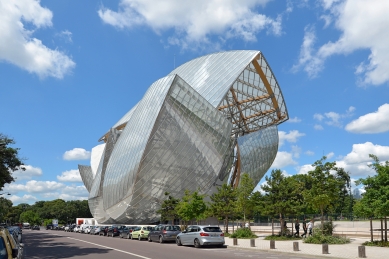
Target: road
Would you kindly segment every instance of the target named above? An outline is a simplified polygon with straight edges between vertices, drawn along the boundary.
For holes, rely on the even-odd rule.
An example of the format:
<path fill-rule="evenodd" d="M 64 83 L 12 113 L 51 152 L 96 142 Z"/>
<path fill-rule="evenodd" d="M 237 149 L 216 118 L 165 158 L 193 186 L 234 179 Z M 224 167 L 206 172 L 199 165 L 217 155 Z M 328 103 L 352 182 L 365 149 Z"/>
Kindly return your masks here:
<path fill-rule="evenodd" d="M 123 258 L 130 259 L 211 259 L 250 258 L 283 259 L 313 259 L 316 257 L 308 257 L 303 255 L 272 253 L 264 251 L 258 251 L 242 250 L 230 248 L 203 248 L 197 249 L 193 247 L 179 247 L 174 243 L 166 243 L 162 244 L 156 243 L 150 243 L 146 241 L 130 240 L 125 239 L 90 235 L 69 232 L 46 230 L 35 231 L 31 230 L 23 230 L 23 241 L 25 245 L 25 259 L 56 259 L 64 258 L 101 259 L 105 258 L 114 259 L 121 259 Z"/>

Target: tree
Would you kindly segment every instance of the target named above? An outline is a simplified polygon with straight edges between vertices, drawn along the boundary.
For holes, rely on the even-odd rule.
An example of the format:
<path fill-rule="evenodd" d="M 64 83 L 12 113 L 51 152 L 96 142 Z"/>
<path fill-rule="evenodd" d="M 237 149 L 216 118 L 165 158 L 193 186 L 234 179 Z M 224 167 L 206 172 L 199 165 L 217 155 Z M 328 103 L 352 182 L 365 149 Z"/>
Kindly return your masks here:
<path fill-rule="evenodd" d="M 220 217 L 224 219 L 224 229 L 228 234 L 228 226 L 229 218 L 235 214 L 236 210 L 237 203 L 236 190 L 225 182 L 222 186 L 217 188 L 218 191 L 210 196 L 211 201 L 210 208 L 212 214 L 216 217 Z"/>
<path fill-rule="evenodd" d="M 31 224 L 32 225 L 41 225 L 42 221 L 38 214 L 31 210 L 30 210 L 23 212 L 20 216 L 20 221 L 22 222 L 26 222 Z"/>
<path fill-rule="evenodd" d="M 184 221 L 184 225 L 187 225 L 188 222 L 193 219 L 196 219 L 197 223 L 200 220 L 204 219 L 206 216 L 207 206 L 204 200 L 205 195 L 200 195 L 197 190 L 192 193 L 191 194 L 189 190 L 185 190 L 185 194 L 179 203 L 177 204 L 176 211 L 179 217 Z"/>
<path fill-rule="evenodd" d="M 284 176 L 281 170 L 277 169 L 272 171 L 270 177 L 266 176 L 266 184 L 262 185 L 262 189 L 265 193 L 263 197 L 263 212 L 269 215 L 278 215 L 280 219 L 281 229 L 281 235 L 285 235 L 286 231 L 284 228 L 284 219 L 285 215 L 292 214 L 297 214 L 300 210 L 302 206 L 303 202 L 303 198 L 301 194 L 301 191 L 303 187 L 303 183 L 298 181 L 298 177 L 288 177 Z"/>
<path fill-rule="evenodd" d="M 253 211 L 252 201 L 250 199 L 252 193 L 255 187 L 253 181 L 247 173 L 243 173 L 238 187 L 237 190 L 237 198 L 238 196 L 237 203 L 238 208 L 243 214 L 243 218 L 245 223 L 246 221 L 246 217 L 250 215 Z"/>
<path fill-rule="evenodd" d="M 16 143 L 14 140 L 0 133 L 0 192 L 5 184 L 9 184 L 15 180 L 13 176 L 12 177 L 12 172 L 20 169 L 25 171 L 24 165 L 22 161 L 18 156 L 19 148 L 13 148 L 8 146 Z"/>
<path fill-rule="evenodd" d="M 172 197 L 169 192 L 165 192 L 165 196 L 169 197 L 165 200 L 163 202 L 161 206 L 161 209 L 156 212 L 160 214 L 161 214 L 161 221 L 167 221 L 171 220 L 172 224 L 174 224 L 174 220 L 178 218 L 178 216 L 176 210 L 177 204 L 179 203 L 179 199 Z"/>
<path fill-rule="evenodd" d="M 0 197 L 0 223 L 4 222 L 4 221 L 7 217 L 8 210 L 9 211 L 12 207 L 12 201 L 7 199 L 3 197 Z"/>
<path fill-rule="evenodd" d="M 304 190 L 303 194 L 304 198 L 309 205 L 314 209 L 320 211 L 321 215 L 321 225 L 323 228 L 324 215 L 324 211 L 328 209 L 333 209 L 334 203 L 338 198 L 339 192 L 340 181 L 332 172 L 339 170 L 336 166 L 335 162 L 324 162 L 326 159 L 325 155 L 323 158 L 317 161 L 313 164 L 314 170 L 308 172 L 308 176 L 312 184 L 312 188 Z"/>
<path fill-rule="evenodd" d="M 385 220 L 389 213 L 389 160 L 384 163 L 380 163 L 378 157 L 370 153 L 369 157 L 373 159 L 374 162 L 372 164 L 368 165 L 375 170 L 376 174 L 373 176 L 369 176 L 364 179 L 360 179 L 355 183 L 358 185 L 363 184 L 366 192 L 362 196 L 360 201 L 355 207 L 358 214 L 363 214 L 372 213 L 371 216 L 381 217 L 381 218 L 385 217 Z M 361 205 L 367 206 L 364 210 L 360 209 Z"/>

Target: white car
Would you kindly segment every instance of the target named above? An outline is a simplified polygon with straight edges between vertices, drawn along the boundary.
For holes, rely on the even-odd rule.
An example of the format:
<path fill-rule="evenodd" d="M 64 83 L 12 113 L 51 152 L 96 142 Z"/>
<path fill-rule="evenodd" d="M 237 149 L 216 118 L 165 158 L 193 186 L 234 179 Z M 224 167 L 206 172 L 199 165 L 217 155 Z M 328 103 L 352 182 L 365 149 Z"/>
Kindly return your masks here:
<path fill-rule="evenodd" d="M 83 233 L 88 234 L 90 233 L 92 226 L 87 226 L 83 228 Z"/>
<path fill-rule="evenodd" d="M 73 230 L 73 232 L 79 232 L 80 228 L 80 226 L 76 226 Z"/>

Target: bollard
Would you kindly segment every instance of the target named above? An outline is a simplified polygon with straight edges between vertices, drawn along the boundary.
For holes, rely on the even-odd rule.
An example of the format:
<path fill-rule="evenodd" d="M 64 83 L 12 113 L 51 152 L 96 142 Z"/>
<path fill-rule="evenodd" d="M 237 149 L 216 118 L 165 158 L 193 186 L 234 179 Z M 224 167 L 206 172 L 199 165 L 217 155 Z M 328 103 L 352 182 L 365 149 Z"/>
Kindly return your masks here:
<path fill-rule="evenodd" d="M 236 246 L 238 245 L 238 241 L 237 238 L 233 238 L 233 245 Z"/>
<path fill-rule="evenodd" d="M 329 254 L 329 251 L 328 244 L 322 244 L 322 254 Z"/>
<path fill-rule="evenodd" d="M 275 240 L 270 240 L 270 249 L 275 249 Z"/>
<path fill-rule="evenodd" d="M 250 245 L 251 247 L 255 247 L 255 239 L 250 239 Z"/>
<path fill-rule="evenodd" d="M 299 251 L 299 242 L 293 242 L 293 251 Z"/>
<path fill-rule="evenodd" d="M 366 258 L 366 255 L 365 246 L 358 246 L 358 257 L 361 258 Z"/>

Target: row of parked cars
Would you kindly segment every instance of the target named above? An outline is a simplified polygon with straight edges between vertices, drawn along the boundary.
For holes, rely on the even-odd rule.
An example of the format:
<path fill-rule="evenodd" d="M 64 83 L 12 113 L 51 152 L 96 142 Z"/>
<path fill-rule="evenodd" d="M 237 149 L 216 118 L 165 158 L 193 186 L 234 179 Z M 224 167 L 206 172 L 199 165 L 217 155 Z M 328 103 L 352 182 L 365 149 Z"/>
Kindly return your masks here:
<path fill-rule="evenodd" d="M 110 237 L 118 237 L 127 239 L 147 240 L 151 242 L 155 241 L 160 243 L 169 242 L 176 242 L 177 246 L 186 245 L 191 245 L 198 247 L 209 245 L 224 246 L 225 241 L 224 238 L 224 234 L 219 226 L 203 225 L 194 225 L 188 226 L 183 232 L 180 227 L 176 225 L 161 224 L 156 226 L 131 226 L 115 225 L 109 226 L 69 225 L 64 228 L 65 231 L 95 235 Z"/>

